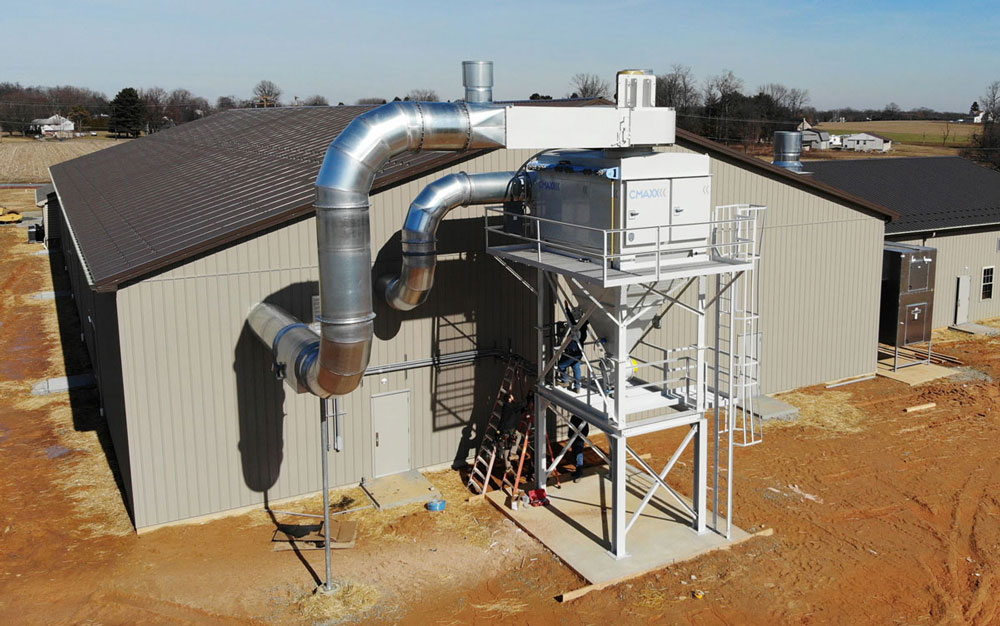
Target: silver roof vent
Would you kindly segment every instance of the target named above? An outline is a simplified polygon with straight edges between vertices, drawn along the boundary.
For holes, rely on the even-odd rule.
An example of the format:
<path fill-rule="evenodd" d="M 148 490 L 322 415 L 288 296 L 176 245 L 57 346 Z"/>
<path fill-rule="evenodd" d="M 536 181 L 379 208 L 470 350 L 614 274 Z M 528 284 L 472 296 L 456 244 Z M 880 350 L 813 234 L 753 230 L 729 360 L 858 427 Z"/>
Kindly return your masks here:
<path fill-rule="evenodd" d="M 800 160 L 802 149 L 802 133 L 799 131 L 776 131 L 774 134 L 774 155 L 773 164 L 798 173 L 802 172 L 803 166 Z"/>
<path fill-rule="evenodd" d="M 493 61 L 463 61 L 463 84 L 465 88 L 465 102 L 471 102 L 488 103 L 493 101 Z"/>

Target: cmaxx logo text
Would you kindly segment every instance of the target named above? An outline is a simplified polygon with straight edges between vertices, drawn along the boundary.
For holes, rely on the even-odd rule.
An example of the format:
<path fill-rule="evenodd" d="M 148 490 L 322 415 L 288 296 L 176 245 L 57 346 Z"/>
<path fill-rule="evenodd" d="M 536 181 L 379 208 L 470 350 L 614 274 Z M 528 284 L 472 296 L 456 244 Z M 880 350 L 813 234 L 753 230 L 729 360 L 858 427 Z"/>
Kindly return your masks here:
<path fill-rule="evenodd" d="M 635 189 L 629 190 L 628 195 L 629 199 L 634 200 L 638 199 L 669 198 L 669 188 L 653 188 L 651 189 Z"/>
<path fill-rule="evenodd" d="M 548 190 L 557 191 L 561 188 L 559 182 L 551 181 L 539 181 L 539 187 L 543 190 Z"/>

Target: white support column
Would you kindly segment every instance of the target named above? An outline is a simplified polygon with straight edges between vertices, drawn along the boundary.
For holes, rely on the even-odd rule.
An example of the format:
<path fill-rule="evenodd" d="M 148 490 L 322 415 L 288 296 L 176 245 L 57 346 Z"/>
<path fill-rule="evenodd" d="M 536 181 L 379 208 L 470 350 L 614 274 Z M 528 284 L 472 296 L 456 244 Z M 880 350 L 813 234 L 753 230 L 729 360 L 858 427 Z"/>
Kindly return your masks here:
<path fill-rule="evenodd" d="M 691 528 L 698 534 L 706 533 L 707 483 L 708 438 L 707 428 L 708 420 L 704 417 L 691 426 L 698 429 L 694 442 L 693 504 L 695 511 L 695 517 Z"/>
<path fill-rule="evenodd" d="M 621 323 L 628 312 L 627 299 L 627 287 L 616 287 L 617 306 L 614 312 L 616 324 L 617 339 L 615 361 L 616 365 L 614 399 L 614 413 L 612 417 L 620 427 L 624 427 L 627 417 L 627 407 L 625 401 L 625 387 L 630 376 L 631 366 L 631 360 L 627 342 L 627 327 Z"/>
<path fill-rule="evenodd" d="M 618 560 L 629 556 L 626 549 L 626 500 L 627 496 L 626 479 L 626 437 L 623 435 L 618 437 L 610 437 L 612 492 L 611 504 L 612 528 L 611 540 L 612 544 L 611 554 Z"/>
<path fill-rule="evenodd" d="M 692 528 L 700 535 L 706 531 L 708 449 L 707 420 L 704 414 L 707 408 L 706 395 L 707 390 L 706 369 L 706 318 L 707 276 L 699 276 L 698 280 L 697 353 L 696 396 L 696 410 L 703 413 L 701 419 L 694 425 L 698 430 L 694 442 L 693 502 L 695 511 L 695 517 Z"/>
<path fill-rule="evenodd" d="M 547 401 L 536 393 L 534 411 L 534 431 L 535 473 L 534 488 L 539 489 L 544 488 L 547 483 L 548 474 L 546 470 L 547 435 L 546 428 Z M 537 274 L 537 296 L 536 324 L 537 332 L 536 359 L 537 375 L 536 384 L 541 387 L 544 383 L 544 367 L 546 354 L 545 335 L 548 295 L 549 291 L 544 270 L 538 269 Z"/>

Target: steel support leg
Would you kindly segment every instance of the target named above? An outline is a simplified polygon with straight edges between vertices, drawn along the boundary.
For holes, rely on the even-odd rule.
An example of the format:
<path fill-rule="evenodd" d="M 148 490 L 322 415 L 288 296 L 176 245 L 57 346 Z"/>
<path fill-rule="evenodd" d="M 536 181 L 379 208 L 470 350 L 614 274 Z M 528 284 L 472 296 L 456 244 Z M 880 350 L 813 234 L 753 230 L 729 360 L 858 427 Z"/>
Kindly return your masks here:
<path fill-rule="evenodd" d="M 627 528 L 626 511 L 626 500 L 627 496 L 626 481 L 626 436 L 610 437 L 612 494 L 611 503 L 612 554 L 617 560 L 628 556 L 626 548 L 626 532 Z"/>
<path fill-rule="evenodd" d="M 698 534 L 706 533 L 707 483 L 708 438 L 707 431 L 708 420 L 704 417 L 696 423 L 698 431 L 695 437 L 694 447 L 693 501 L 695 512 L 695 517 L 692 524 L 693 529 Z"/>
<path fill-rule="evenodd" d="M 547 450 L 547 426 L 546 422 L 547 402 L 541 395 L 536 393 L 534 411 L 534 460 L 535 466 L 534 489 L 546 488 L 548 474 L 546 470 L 547 462 L 546 458 Z M 536 384 L 541 387 L 545 381 L 545 374 L 544 367 L 546 355 L 545 334 L 549 290 L 544 270 L 537 270 L 536 349 L 537 377 Z"/>

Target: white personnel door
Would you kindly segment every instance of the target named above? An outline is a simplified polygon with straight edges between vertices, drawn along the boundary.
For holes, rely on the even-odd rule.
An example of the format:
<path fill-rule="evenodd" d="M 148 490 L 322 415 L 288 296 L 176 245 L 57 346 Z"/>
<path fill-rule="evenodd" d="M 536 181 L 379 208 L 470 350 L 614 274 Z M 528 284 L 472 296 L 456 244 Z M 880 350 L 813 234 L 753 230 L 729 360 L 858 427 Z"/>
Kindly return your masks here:
<path fill-rule="evenodd" d="M 969 276 L 959 276 L 958 279 L 956 308 L 955 319 L 955 324 L 961 324 L 969 321 L 969 307 L 970 289 L 971 281 Z"/>
<path fill-rule="evenodd" d="M 410 390 L 372 396 L 371 401 L 372 417 L 373 477 L 377 478 L 406 471 L 411 468 L 410 449 Z"/>

